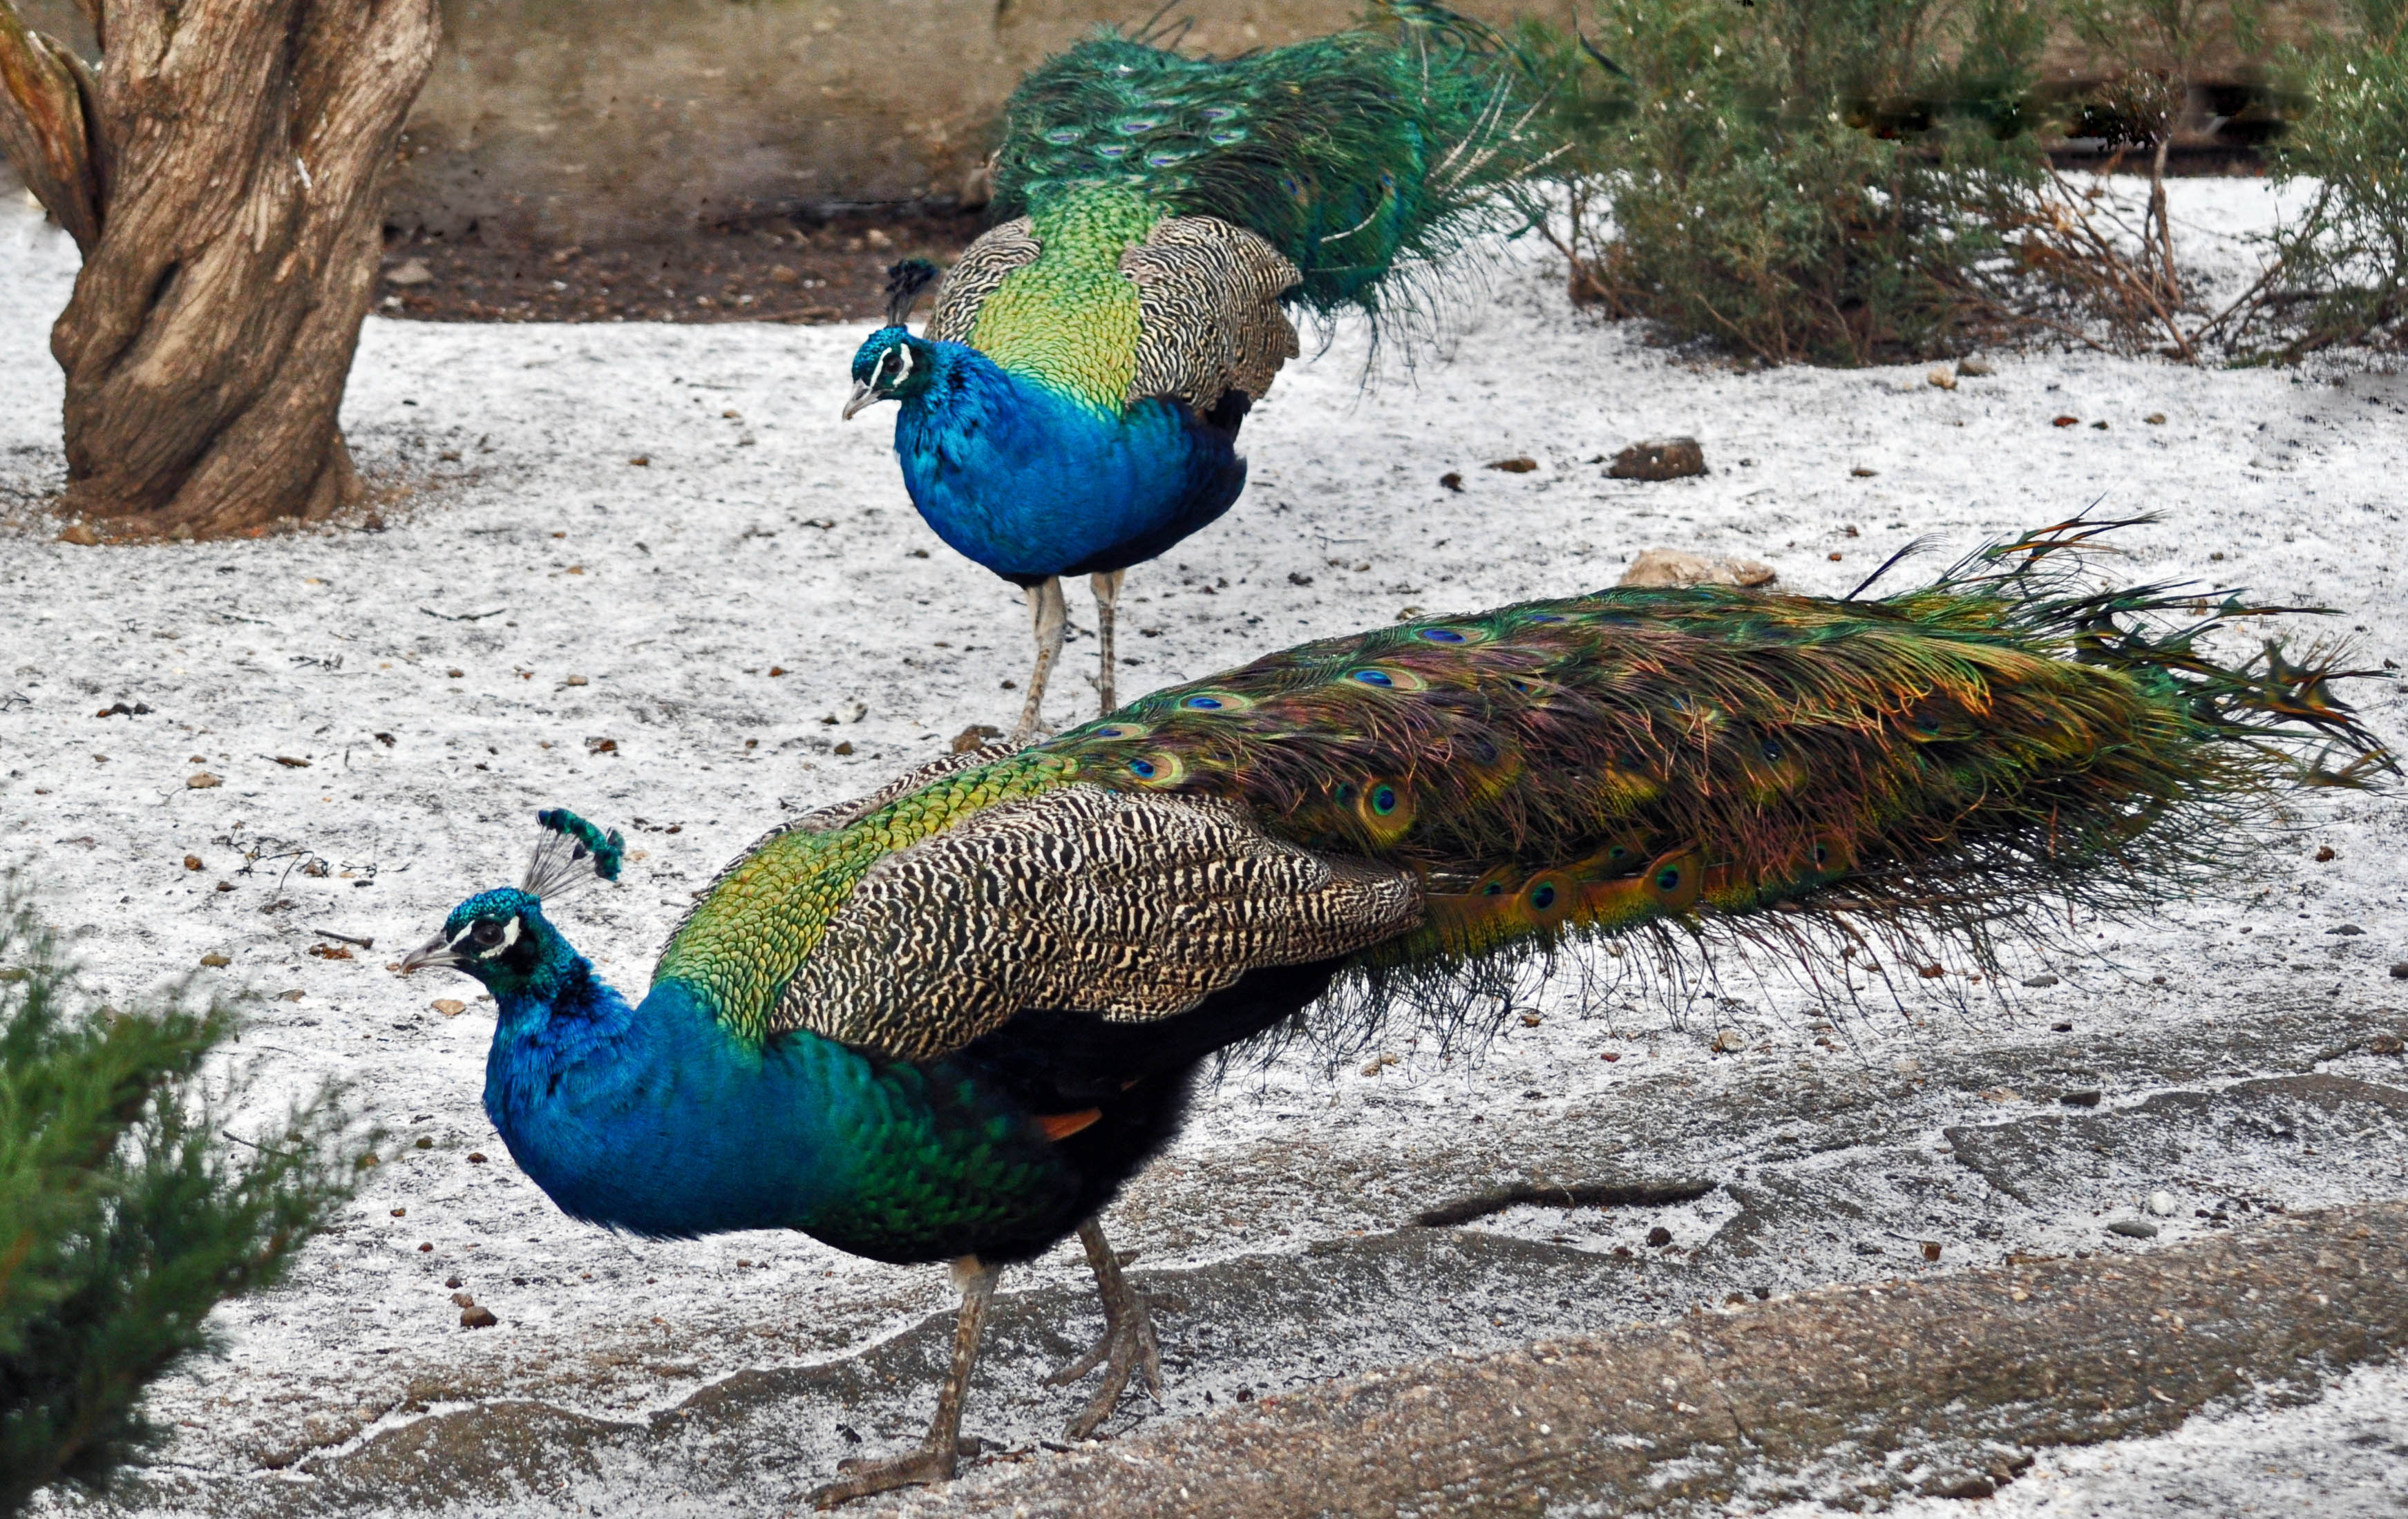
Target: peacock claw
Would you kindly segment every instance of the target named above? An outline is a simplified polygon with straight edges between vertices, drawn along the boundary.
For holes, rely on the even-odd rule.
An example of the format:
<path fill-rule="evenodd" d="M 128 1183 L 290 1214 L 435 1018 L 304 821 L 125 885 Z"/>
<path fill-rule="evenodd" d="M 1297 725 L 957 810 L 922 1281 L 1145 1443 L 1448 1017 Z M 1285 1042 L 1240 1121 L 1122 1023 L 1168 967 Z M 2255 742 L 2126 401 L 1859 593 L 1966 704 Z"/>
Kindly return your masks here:
<path fill-rule="evenodd" d="M 1145 1393 L 1158 1401 L 1162 1389 L 1160 1349 L 1146 1297 L 1129 1284 L 1098 1224 L 1090 1219 L 1079 1231 L 1095 1275 L 1106 1320 L 1104 1331 L 1090 1349 L 1043 1380 L 1048 1386 L 1061 1386 L 1075 1382 L 1101 1365 L 1105 1374 L 1096 1397 L 1066 1426 L 1066 1438 L 1075 1440 L 1086 1439 L 1115 1412 L 1133 1374 L 1140 1375 Z"/>

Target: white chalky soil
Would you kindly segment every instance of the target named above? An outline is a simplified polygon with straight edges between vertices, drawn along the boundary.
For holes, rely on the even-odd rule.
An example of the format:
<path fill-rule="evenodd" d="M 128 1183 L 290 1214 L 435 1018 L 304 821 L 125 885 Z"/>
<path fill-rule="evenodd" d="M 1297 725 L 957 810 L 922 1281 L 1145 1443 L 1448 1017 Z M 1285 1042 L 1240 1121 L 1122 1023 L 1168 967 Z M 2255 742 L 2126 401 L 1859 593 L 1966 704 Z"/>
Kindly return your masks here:
<path fill-rule="evenodd" d="M 911 511 L 889 451 L 890 411 L 838 423 L 857 328 L 367 324 L 345 408 L 346 433 L 371 476 L 416 488 L 383 529 L 137 550 L 68 547 L 37 508 L 64 481 L 47 330 L 74 279 L 73 246 L 12 198 L 0 220 L 0 853 L 113 995 L 200 970 L 201 988 L 260 995 L 239 1051 L 260 1059 L 263 1101 L 337 1080 L 391 1136 L 339 1230 L 311 1243 L 288 1286 L 222 1312 L 229 1352 L 167 1380 L 154 1401 L 190 1470 L 246 1472 L 460 1399 L 510 1392 L 615 1415 L 665 1406 L 713 1376 L 843 1352 L 946 1302 L 942 1275 L 861 1263 L 794 1235 L 633 1243 L 564 1219 L 510 1165 L 479 1106 L 490 1008 L 465 979 L 386 973 L 462 896 L 517 878 L 540 806 L 567 805 L 629 836 L 627 881 L 563 909 L 564 926 L 623 988 L 639 992 L 666 928 L 720 865 L 792 812 L 870 789 L 974 723 L 1010 724 L 1029 655 L 1019 594 L 946 550 Z M 2162 517 L 2118 535 L 2118 577 L 2244 585 L 2261 598 L 2339 609 L 2275 631 L 2357 636 L 2367 665 L 2408 661 L 2408 383 L 2360 354 L 2303 371 L 2213 371 L 2080 352 L 1994 355 L 1996 376 L 1934 389 L 1926 367 L 1742 373 L 1647 346 L 1638 332 L 1570 313 L 1556 275 L 1512 254 L 1417 371 L 1360 388 L 1365 342 L 1353 329 L 1283 375 L 1245 429 L 1254 483 L 1227 519 L 1128 579 L 1120 688 L 1128 696 L 1315 636 L 1610 584 L 1637 552 L 1659 545 L 1767 561 L 1795 589 L 1842 593 L 1910 538 L 1936 533 L 1953 552 L 2084 509 Z M 2383 967 L 2408 957 L 2408 806 L 2346 794 L 2302 803 L 2303 835 L 2222 902 L 2178 903 L 2147 924 L 2084 929 L 2124 974 L 2072 970 L 2034 1009 L 2150 1025 L 2214 1018 L 2270 994 L 2408 1000 Z M 1551 1095 L 1603 1107 L 1647 1068 L 1726 1079 L 1697 1025 L 1639 1008 L 1613 1014 L 1630 1058 L 1603 1063 L 1604 1021 L 1554 1016 L 1469 1063 L 1412 1057 L 1374 1077 L 1299 1059 L 1206 1102 L 1171 1159 L 1209 1189 L 1212 1160 L 1271 1141 L 1296 1117 L 1366 1147 L 1447 1143 L 1466 1105 L 1544 1080 Z M 1773 1060 L 1895 1060 L 1977 1030 L 1891 1020 L 1825 1053 L 1801 1003 L 1770 994 L 1744 1015 Z M 2199 254 L 2229 274 L 2246 254 L 2207 234 L 2263 223 L 2262 184 L 2200 180 L 2172 187 Z M 1699 437 L 1712 474 L 1656 486 L 1608 480 L 1598 461 L 1634 439 Z M 2138 1452 L 2116 1471 L 2068 1458 L 2052 1492 L 2128 1493 L 2119 1512 L 2152 1512 L 2159 1456 Z M 1094 641 L 1076 638 L 1053 689 L 1055 722 L 1085 715 Z M 2408 740 L 2408 695 L 2369 681 L 2353 692 L 2378 732 Z M 1164 1257 L 1203 1259 L 1240 1248 L 1236 1218 Z M 456 1275 L 501 1325 L 466 1331 L 444 1282 Z M 2335 1177 L 2329 1197 L 2400 1195 L 2396 1177 Z M 1247 1218 L 1255 1248 L 1287 1225 Z M 1068 1252 L 1034 1274 L 1075 1280 Z"/>

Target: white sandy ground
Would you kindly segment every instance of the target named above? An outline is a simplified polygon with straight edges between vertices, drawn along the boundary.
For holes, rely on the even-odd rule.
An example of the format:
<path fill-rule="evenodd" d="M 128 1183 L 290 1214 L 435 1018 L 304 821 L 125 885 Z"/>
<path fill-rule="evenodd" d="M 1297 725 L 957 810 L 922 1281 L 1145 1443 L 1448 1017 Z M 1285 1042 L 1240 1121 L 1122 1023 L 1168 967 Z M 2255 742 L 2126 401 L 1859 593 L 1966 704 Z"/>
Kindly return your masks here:
<path fill-rule="evenodd" d="M 631 991 L 692 892 L 759 833 L 795 811 L 867 790 L 973 722 L 1009 724 L 1028 646 L 1016 592 L 953 557 L 910 511 L 888 450 L 889 412 L 837 423 L 858 327 L 366 325 L 344 414 L 370 476 L 414 489 L 382 530 L 121 551 L 63 546 L 37 509 L 64 481 L 47 328 L 72 285 L 73 246 L 12 200 L 0 212 L 0 866 L 19 868 L 109 994 L 133 994 L 228 955 L 199 985 L 264 995 L 239 1049 L 260 1059 L 263 1101 L 339 1080 L 393 1136 L 339 1232 L 311 1242 L 287 1287 L 222 1313 L 229 1352 L 168 1379 L 154 1398 L 184 1470 L 242 1472 L 298 1438 L 336 1441 L 410 1417 L 396 1389 L 431 1369 L 617 1416 L 659 1407 L 741 1367 L 804 1364 L 913 1322 L 946 1300 L 940 1272 L 876 1267 L 790 1235 L 632 1243 L 566 1221 L 509 1164 L 479 1105 L 489 1011 L 467 982 L 383 972 L 467 893 L 516 878 L 538 807 L 564 803 L 626 831 L 638 855 L 624 885 L 563 910 L 572 938 Z M 1663 545 L 1767 560 L 1799 589 L 1841 593 L 1908 539 L 1937 533 L 1953 549 L 2102 506 L 2164 519 L 2120 535 L 2119 577 L 2214 580 L 2342 613 L 2281 631 L 2358 635 L 2366 664 L 2408 663 L 2407 382 L 2361 354 L 2306 372 L 2201 370 L 2084 352 L 1994 355 L 1998 375 L 1942 392 L 1916 367 L 1742 373 L 1647 346 L 1638 331 L 1570 314 L 1545 260 L 1514 254 L 1458 315 L 1446 349 L 1365 391 L 1359 333 L 1289 368 L 1246 428 L 1254 484 L 1228 519 L 1129 579 L 1124 695 L 1420 609 L 1473 609 L 1610 584 L 1638 550 Z M 1463 1111 L 1534 1086 L 1607 1114 L 1618 1083 L 1678 1069 L 1711 1086 L 1809 1064 L 1869 1071 L 2079 1015 L 2097 1027 L 2203 1025 L 2279 995 L 2395 1004 L 2408 994 L 2384 968 L 2408 956 L 2408 804 L 2351 795 L 2302 802 L 2300 834 L 2220 901 L 2181 902 L 2144 924 L 2082 926 L 2100 955 L 2011 1010 L 1863 1021 L 1827 1051 L 1794 990 L 1744 983 L 1708 1012 L 1557 997 L 1477 1064 L 1414 1053 L 1374 1078 L 1297 1058 L 1205 1101 L 1169 1162 L 1202 1172 L 1304 1122 L 1396 1151 L 1449 1142 Z M 2312 1408 L 2051 1458 L 2000 1501 L 2005 1512 L 2199 1512 L 2176 1469 L 2210 1452 L 2239 1474 L 2251 1449 L 2289 1471 L 2362 1471 L 2352 1438 L 2398 1419 L 2399 1372 L 2366 1371 Z M 1698 436 L 1713 473 L 1660 486 L 1606 480 L 1598 460 L 1636 438 Z M 1311 1209 L 1294 1218 L 1205 1221 L 1159 1265 L 1308 1243 Z M 2270 198 L 2255 181 L 2176 184 L 2189 229 L 2261 226 Z M 2267 1501 L 2330 1512 L 2395 1512 L 2397 1488 L 2353 1477 L 2347 1494 L 2268 1488 Z M 2292 1206 L 2403 1194 L 2388 1165 L 2297 1183 Z M 1054 695 L 1056 721 L 1085 714 L 1093 639 L 1078 639 Z M 2369 682 L 2355 693 L 2379 732 L 2408 740 L 2408 695 Z M 440 1282 L 457 1272 L 503 1320 L 465 1332 Z M 308 955 L 320 926 L 376 942 L 346 961 Z M 2195 253 L 2236 278 L 2248 250 L 2199 237 Z M 1722 1024 L 1745 1031 L 1752 1053 L 1718 1059 L 1704 1041 Z M 1066 1251 L 1028 1273 L 1067 1283 L 1081 1271 Z M 1526 475 L 1481 467 L 1514 454 L 1541 461 Z M 96 719 L 121 699 L 150 714 Z"/>

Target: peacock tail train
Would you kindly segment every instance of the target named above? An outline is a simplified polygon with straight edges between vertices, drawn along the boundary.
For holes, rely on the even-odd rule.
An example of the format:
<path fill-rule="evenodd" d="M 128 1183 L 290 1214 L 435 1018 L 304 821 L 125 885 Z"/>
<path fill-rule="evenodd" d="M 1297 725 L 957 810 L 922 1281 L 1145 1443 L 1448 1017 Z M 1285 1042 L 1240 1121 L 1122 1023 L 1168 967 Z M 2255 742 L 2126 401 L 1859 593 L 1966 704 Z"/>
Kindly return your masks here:
<path fill-rule="evenodd" d="M 1919 591 L 1837 599 L 1716 589 L 1618 589 L 1312 642 L 1210 679 L 1159 691 L 1042 744 L 958 756 L 772 834 L 726 871 L 675 935 L 656 974 L 708 984 L 723 1020 L 753 1039 L 794 1026 L 909 1058 L 958 1046 L 1026 1007 L 1075 1008 L 1130 1022 L 1170 1016 L 1253 968 L 1337 959 L 1388 989 L 1579 934 L 1785 924 L 1820 918 L 1952 937 L 1986 959 L 1990 924 L 2051 905 L 2132 911 L 2240 867 L 2255 812 L 2293 783 L 2362 785 L 2393 761 L 2330 691 L 2344 673 L 2319 656 L 2295 665 L 2273 644 L 2248 662 L 2220 663 L 2203 642 L 2236 621 L 2280 610 L 2173 586 L 2097 589 L 2064 560 L 2111 523 L 2077 521 L 1974 553 Z"/>
<path fill-rule="evenodd" d="M 1377 311 L 1382 282 L 1402 267 L 1441 261 L 1491 218 L 1496 192 L 1526 175 L 1540 153 L 1526 128 L 1535 90 L 1522 64 L 1490 29 L 1435 7 L 1404 2 L 1385 5 L 1393 28 L 1345 33 L 1231 59 L 1194 58 L 1107 30 L 1033 69 L 1010 99 L 993 180 L 997 214 L 1044 217 L 1052 207 L 1115 193 L 1163 215 L 1214 218 L 1256 234 L 1294 267 L 1301 281 L 1292 298 L 1320 313 L 1352 303 Z"/>

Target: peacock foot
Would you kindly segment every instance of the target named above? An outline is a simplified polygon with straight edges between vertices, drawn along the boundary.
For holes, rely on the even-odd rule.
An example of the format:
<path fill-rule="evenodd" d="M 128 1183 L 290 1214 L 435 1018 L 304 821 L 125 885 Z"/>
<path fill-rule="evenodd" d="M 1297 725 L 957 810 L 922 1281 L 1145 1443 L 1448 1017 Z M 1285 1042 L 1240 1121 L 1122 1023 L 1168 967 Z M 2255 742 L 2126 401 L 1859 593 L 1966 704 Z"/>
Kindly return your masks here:
<path fill-rule="evenodd" d="M 892 1457 L 849 1459 L 838 1464 L 839 1478 L 812 1490 L 809 1499 L 815 1508 L 825 1510 L 854 1499 L 906 1487 L 951 1481 L 956 1474 L 959 1456 L 978 1455 L 983 1444 L 974 1437 L 950 1442 L 950 1448 L 933 1448 L 925 1444 L 907 1454 Z"/>
<path fill-rule="evenodd" d="M 1101 1365 L 1105 1371 L 1096 1396 L 1067 1425 L 1066 1438 L 1086 1440 L 1116 1409 L 1133 1375 L 1141 1374 L 1145 1393 L 1158 1400 L 1162 1387 L 1159 1344 L 1146 1298 L 1128 1283 L 1098 1224 L 1091 1220 L 1081 1228 L 1107 1321 L 1103 1332 L 1090 1350 L 1044 1379 L 1047 1386 L 1069 1385 Z"/>

